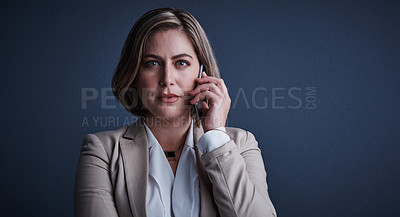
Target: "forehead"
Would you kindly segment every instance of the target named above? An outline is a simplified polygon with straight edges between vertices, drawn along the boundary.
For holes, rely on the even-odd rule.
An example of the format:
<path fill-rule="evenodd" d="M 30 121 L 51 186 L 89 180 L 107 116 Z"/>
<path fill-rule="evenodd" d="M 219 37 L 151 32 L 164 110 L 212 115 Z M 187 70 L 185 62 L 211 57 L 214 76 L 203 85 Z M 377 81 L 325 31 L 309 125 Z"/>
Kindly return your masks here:
<path fill-rule="evenodd" d="M 184 31 L 172 29 L 170 30 L 162 30 L 158 31 L 150 36 L 147 41 L 145 45 L 145 49 L 144 54 L 153 54 L 163 56 L 175 55 L 185 53 L 190 55 L 195 56 L 195 51 L 192 43 L 190 39 Z"/>

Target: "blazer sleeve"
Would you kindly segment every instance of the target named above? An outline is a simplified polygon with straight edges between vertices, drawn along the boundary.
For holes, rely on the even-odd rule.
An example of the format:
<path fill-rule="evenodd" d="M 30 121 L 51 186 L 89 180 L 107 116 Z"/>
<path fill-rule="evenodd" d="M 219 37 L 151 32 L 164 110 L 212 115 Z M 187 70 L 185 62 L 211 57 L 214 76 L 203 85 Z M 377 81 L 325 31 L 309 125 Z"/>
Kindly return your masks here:
<path fill-rule="evenodd" d="M 94 216 L 99 217 L 118 217 L 118 215 L 113 195 L 113 189 L 110 178 L 109 171 L 109 163 L 110 161 L 103 146 L 97 136 L 90 134 L 85 137 L 81 150 L 75 182 L 74 201 L 74 209 L 75 217 L 90 217 Z"/>
<path fill-rule="evenodd" d="M 265 171 L 260 149 L 258 148 L 258 144 L 251 132 L 243 131 L 240 133 L 245 134 L 245 138 L 236 140 L 241 143 L 244 140 L 243 144 L 238 145 L 232 140 L 211 152 L 202 155 L 201 160 L 204 167 L 212 184 L 214 199 L 221 217 L 268 217 L 277 216 L 273 205 L 269 197 Z"/>

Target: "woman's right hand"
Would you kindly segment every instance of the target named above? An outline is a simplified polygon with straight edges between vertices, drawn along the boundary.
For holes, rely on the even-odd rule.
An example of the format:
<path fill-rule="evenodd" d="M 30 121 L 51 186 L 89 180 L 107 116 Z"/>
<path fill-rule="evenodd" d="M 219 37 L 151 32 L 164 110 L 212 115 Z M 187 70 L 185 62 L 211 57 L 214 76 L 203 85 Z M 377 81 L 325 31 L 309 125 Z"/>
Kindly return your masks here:
<path fill-rule="evenodd" d="M 218 127 L 225 127 L 227 117 L 229 112 L 231 101 L 228 92 L 227 88 L 222 78 L 212 77 L 203 72 L 202 78 L 197 78 L 196 81 L 199 85 L 195 89 L 190 92 L 190 95 L 194 97 L 190 102 L 193 105 L 202 100 L 202 105 L 199 107 L 202 107 L 201 116 L 201 121 L 204 132 L 214 129 Z"/>

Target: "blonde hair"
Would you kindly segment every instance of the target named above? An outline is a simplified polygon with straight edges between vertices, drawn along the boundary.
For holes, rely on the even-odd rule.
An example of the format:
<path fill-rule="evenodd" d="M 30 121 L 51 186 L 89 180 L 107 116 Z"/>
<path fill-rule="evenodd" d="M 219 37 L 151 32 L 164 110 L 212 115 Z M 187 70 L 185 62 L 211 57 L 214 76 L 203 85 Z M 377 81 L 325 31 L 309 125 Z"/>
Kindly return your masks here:
<path fill-rule="evenodd" d="M 177 29 L 186 33 L 192 43 L 200 63 L 204 65 L 207 76 L 220 77 L 219 69 L 212 49 L 205 32 L 196 19 L 188 12 L 182 9 L 164 8 L 152 10 L 144 14 L 133 26 L 125 42 L 120 59 L 112 79 L 112 86 L 114 95 L 126 109 L 134 115 L 143 117 L 147 115 L 148 111 L 143 105 L 136 91 L 132 86 L 138 73 L 143 56 L 146 42 L 150 36 L 158 31 L 163 30 Z"/>

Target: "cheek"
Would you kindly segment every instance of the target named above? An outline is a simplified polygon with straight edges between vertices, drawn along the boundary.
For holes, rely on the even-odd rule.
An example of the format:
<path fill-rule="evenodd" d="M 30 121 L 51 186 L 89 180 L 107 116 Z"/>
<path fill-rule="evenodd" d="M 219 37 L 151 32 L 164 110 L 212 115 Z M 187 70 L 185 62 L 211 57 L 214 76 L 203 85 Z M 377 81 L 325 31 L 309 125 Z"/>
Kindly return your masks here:
<path fill-rule="evenodd" d="M 153 88 L 158 85 L 158 78 L 154 77 L 156 76 L 144 75 L 139 75 L 136 81 L 138 89 L 139 88 Z"/>
<path fill-rule="evenodd" d="M 194 80 L 198 77 L 195 75 L 192 74 L 182 77 L 182 81 L 184 86 L 184 89 L 189 91 L 195 88 L 196 86 L 196 81 Z"/>
<path fill-rule="evenodd" d="M 153 92 L 156 90 L 155 86 L 158 85 L 154 83 L 154 80 L 146 77 L 141 76 L 143 77 L 138 77 L 138 79 L 136 81 L 137 85 L 136 86 L 137 90 L 142 101 L 145 101 L 153 99 L 156 94 L 156 93 Z"/>
<path fill-rule="evenodd" d="M 189 92 L 193 90 L 194 88 L 195 90 L 196 85 L 195 81 L 186 81 L 182 86 L 181 84 L 181 89 L 186 93 L 184 94 L 189 95 L 188 91 Z"/>

